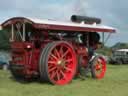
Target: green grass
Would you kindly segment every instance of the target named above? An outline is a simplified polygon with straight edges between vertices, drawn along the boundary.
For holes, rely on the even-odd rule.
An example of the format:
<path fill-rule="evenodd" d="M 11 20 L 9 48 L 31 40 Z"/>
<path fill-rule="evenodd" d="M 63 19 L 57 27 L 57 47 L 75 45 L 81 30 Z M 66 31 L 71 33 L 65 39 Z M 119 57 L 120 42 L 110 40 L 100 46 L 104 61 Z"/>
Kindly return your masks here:
<path fill-rule="evenodd" d="M 57 86 L 46 83 L 42 83 L 44 84 L 38 82 L 34 82 L 26 84 L 22 84 L 15 81 L 10 78 L 12 76 L 6 71 L 0 71 L 0 96 L 128 96 L 128 65 L 108 65 L 107 72 L 105 78 L 101 80 L 95 80 L 91 78 L 87 78 L 86 80 L 77 79 L 73 80 L 70 84 L 63 86 Z"/>

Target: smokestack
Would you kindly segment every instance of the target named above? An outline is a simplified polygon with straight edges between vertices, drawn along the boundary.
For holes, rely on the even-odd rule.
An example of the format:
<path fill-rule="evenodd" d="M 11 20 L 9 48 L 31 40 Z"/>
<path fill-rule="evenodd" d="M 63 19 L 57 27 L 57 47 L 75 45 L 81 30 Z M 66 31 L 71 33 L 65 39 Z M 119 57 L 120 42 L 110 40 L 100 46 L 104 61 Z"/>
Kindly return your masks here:
<path fill-rule="evenodd" d="M 101 19 L 100 18 L 90 17 L 86 16 L 72 15 L 71 17 L 71 21 L 74 22 L 78 22 L 79 23 L 83 21 L 85 22 L 83 23 L 90 24 L 94 24 L 92 23 L 100 24 L 101 23 Z"/>

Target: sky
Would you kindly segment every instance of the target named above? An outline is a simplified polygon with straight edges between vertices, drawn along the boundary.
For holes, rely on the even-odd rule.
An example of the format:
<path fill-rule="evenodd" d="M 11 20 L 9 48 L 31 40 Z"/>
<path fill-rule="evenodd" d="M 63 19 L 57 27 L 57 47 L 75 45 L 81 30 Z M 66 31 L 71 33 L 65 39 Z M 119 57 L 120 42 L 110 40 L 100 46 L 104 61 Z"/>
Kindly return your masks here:
<path fill-rule="evenodd" d="M 128 25 L 128 15 L 127 8 L 128 10 L 127 3 L 128 5 L 128 0 L 0 0 L 0 24 L 9 18 L 19 16 L 30 17 L 44 19 L 52 19 L 60 21 L 69 21 L 72 14 L 83 15 L 91 16 L 94 17 L 98 17 L 102 19 L 102 24 L 105 25 L 111 26 L 115 28 L 116 28 L 117 33 L 111 35 L 111 36 L 107 42 L 105 43 L 110 46 L 111 46 L 118 42 L 123 42 L 128 43 L 128 31 L 127 33 Z M 106 34 L 106 38 L 107 36 L 109 34 Z"/>

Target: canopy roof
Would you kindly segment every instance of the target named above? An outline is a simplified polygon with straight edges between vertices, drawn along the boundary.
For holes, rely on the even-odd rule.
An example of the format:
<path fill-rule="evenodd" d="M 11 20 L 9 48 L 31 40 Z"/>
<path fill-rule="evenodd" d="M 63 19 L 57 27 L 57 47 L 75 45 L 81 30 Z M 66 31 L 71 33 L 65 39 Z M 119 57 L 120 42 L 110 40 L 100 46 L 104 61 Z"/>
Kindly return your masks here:
<path fill-rule="evenodd" d="M 0 25 L 3 27 L 9 26 L 9 25 L 17 23 L 15 22 L 20 22 L 32 24 L 32 26 L 36 29 L 38 29 L 45 30 L 43 29 L 48 30 L 56 30 L 71 31 L 76 31 L 87 32 L 85 31 L 92 32 L 107 32 L 111 33 L 115 32 L 115 29 L 111 27 L 98 24 L 92 24 L 94 25 L 88 24 L 79 23 L 69 22 L 60 22 L 52 20 L 43 20 L 30 18 L 20 17 L 14 17 L 12 18 L 7 20 L 3 23 Z"/>

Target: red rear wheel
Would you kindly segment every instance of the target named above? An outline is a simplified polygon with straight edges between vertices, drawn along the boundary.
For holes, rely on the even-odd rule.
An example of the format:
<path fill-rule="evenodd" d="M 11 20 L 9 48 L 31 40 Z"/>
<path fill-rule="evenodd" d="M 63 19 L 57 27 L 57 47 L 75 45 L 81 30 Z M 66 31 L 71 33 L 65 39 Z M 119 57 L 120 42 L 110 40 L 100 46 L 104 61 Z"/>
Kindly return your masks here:
<path fill-rule="evenodd" d="M 61 85 L 63 85 L 69 83 L 73 78 L 76 72 L 76 63 L 77 65 L 76 59 L 76 55 L 72 47 L 69 43 L 62 41 L 58 42 L 54 42 L 47 45 L 46 46 L 43 50 L 41 54 L 40 61 L 40 74 L 41 80 L 49 81 L 50 82 L 54 84 Z"/>
<path fill-rule="evenodd" d="M 105 59 L 101 56 L 96 56 L 93 61 L 92 64 L 91 69 L 92 77 L 94 78 L 101 79 L 105 76 L 106 70 L 106 63 Z"/>

